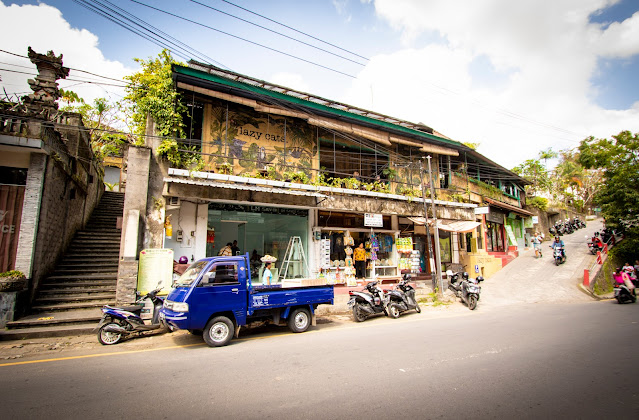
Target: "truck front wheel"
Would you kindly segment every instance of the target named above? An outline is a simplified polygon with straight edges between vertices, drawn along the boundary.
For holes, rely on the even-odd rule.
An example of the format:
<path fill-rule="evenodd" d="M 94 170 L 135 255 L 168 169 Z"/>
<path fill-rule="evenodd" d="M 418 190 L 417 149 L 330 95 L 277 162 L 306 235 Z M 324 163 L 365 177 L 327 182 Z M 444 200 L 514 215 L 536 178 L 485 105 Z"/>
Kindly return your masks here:
<path fill-rule="evenodd" d="M 219 316 L 210 320 L 207 324 L 203 332 L 203 338 L 207 345 L 214 347 L 224 346 L 228 344 L 233 337 L 234 327 L 233 322 L 225 316 Z"/>
<path fill-rule="evenodd" d="M 308 309 L 304 308 L 298 308 L 293 310 L 288 319 L 288 326 L 291 331 L 295 333 L 305 332 L 309 327 L 311 323 L 311 315 Z"/>

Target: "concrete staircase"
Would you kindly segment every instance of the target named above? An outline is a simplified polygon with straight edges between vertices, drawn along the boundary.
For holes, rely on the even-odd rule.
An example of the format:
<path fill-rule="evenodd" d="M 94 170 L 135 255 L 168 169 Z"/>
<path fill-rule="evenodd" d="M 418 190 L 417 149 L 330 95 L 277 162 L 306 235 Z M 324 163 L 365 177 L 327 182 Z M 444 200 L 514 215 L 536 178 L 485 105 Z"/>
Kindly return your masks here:
<path fill-rule="evenodd" d="M 102 306 L 115 303 L 116 288 L 121 232 L 117 227 L 117 218 L 123 214 L 124 193 L 106 192 L 92 214 L 86 228 L 77 232 L 65 254 L 56 267 L 53 273 L 42 282 L 31 309 L 31 314 L 21 319 L 7 324 L 8 329 L 0 337 L 6 339 L 14 339 L 30 337 L 58 336 L 90 333 L 100 319 Z"/>

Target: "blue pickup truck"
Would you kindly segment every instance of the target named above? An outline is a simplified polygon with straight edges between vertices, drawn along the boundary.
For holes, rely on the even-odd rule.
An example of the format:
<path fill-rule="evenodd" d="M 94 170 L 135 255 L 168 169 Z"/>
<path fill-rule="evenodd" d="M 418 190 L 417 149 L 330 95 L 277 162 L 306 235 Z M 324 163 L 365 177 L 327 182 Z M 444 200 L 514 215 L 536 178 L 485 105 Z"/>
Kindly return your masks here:
<path fill-rule="evenodd" d="M 249 255 L 240 256 L 231 256 L 206 258 L 193 263 L 173 285 L 160 313 L 160 319 L 175 328 L 187 330 L 194 334 L 202 333 L 204 340 L 209 346 L 215 347 L 227 345 L 234 336 L 238 337 L 241 326 L 249 326 L 254 323 L 273 323 L 277 325 L 286 325 L 294 332 L 305 332 L 311 325 L 315 325 L 315 310 L 319 304 L 333 304 L 334 298 L 333 286 L 318 286 L 283 288 L 279 285 L 264 286 L 251 283 Z"/>

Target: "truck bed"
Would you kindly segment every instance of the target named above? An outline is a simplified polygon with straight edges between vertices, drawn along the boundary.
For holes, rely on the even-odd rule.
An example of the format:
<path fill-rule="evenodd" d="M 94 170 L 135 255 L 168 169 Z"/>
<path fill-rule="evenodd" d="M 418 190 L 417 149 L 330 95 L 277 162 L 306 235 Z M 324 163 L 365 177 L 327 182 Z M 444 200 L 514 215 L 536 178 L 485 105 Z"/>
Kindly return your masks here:
<path fill-rule="evenodd" d="M 253 310 L 283 307 L 295 305 L 333 304 L 334 296 L 334 290 L 332 285 L 287 288 L 273 287 L 278 285 L 266 286 L 254 287 L 249 296 L 249 313 Z"/>

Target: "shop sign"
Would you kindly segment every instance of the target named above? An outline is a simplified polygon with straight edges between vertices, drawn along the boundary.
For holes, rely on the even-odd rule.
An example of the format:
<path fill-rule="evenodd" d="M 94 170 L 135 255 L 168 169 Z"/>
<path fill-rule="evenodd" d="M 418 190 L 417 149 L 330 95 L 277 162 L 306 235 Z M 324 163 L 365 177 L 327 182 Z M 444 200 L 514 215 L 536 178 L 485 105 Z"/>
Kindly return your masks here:
<path fill-rule="evenodd" d="M 517 241 L 512 227 L 513 226 L 507 225 L 505 227 L 507 234 L 509 240 L 511 245 L 517 245 Z"/>
<path fill-rule="evenodd" d="M 487 214 L 486 215 L 486 219 L 487 221 L 501 224 L 504 224 L 504 213 L 491 209 L 491 211 Z"/>
<path fill-rule="evenodd" d="M 487 206 L 483 207 L 478 207 L 474 208 L 474 214 L 478 215 L 479 214 L 489 214 L 489 207 Z"/>
<path fill-rule="evenodd" d="M 364 226 L 369 227 L 383 227 L 383 219 L 382 214 L 377 214 L 365 213 L 364 224 Z"/>
<path fill-rule="evenodd" d="M 225 203 L 209 203 L 209 210 L 217 210 L 231 212 L 243 212 L 263 214 L 272 214 L 285 215 L 300 216 L 304 217 L 308 216 L 308 210 L 288 208 L 265 207 L 259 206 L 245 205 Z"/>
<path fill-rule="evenodd" d="M 539 223 L 538 216 L 532 216 L 532 222 L 533 224 L 537 224 Z"/>

